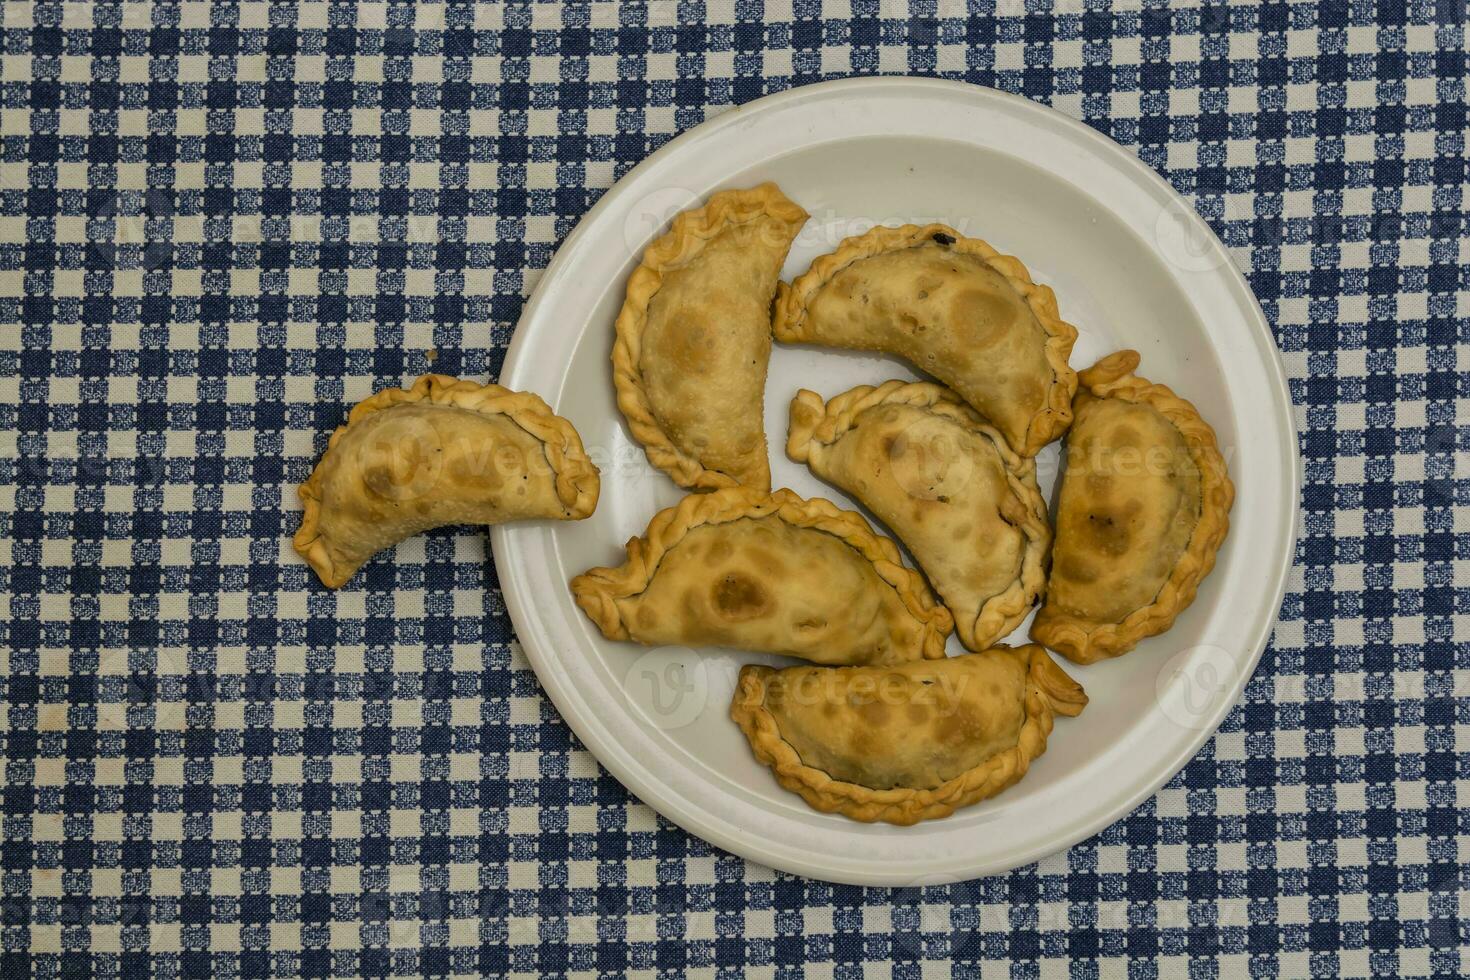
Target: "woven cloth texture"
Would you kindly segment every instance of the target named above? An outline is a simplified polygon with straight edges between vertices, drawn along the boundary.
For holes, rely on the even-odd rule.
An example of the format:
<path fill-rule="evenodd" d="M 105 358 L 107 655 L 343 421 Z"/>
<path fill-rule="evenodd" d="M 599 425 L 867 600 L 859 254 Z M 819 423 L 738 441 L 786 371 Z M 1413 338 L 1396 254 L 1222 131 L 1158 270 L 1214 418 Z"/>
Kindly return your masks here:
<path fill-rule="evenodd" d="M 1301 3 L 789 0 L 767 3 L 4 2 L 0 9 L 0 977 L 328 977 L 384 974 L 710 977 L 1457 977 L 1467 970 L 1470 838 L 1470 428 L 1464 0 Z M 947 76 L 1022 94 L 1095 126 L 1166 177 L 1215 228 L 1261 300 L 1288 371 L 1305 467 L 1302 534 L 1277 629 L 1243 698 L 1211 741 L 1156 797 L 1091 840 L 1012 874 L 938 886 L 868 890 L 800 880 L 731 857 L 665 823 L 598 768 L 545 699 L 513 637 L 482 532 L 453 528 L 412 539 L 330 594 L 289 549 L 300 507 L 295 488 L 352 402 L 428 370 L 494 379 L 520 308 L 564 235 L 619 175 L 682 130 L 761 95 L 828 78 L 873 73 Z"/>

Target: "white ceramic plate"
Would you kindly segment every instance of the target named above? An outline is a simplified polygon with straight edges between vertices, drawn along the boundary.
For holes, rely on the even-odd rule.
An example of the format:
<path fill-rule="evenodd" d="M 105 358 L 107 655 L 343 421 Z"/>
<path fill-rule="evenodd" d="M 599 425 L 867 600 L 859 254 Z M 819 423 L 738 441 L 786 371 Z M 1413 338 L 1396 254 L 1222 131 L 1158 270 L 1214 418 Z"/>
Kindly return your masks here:
<path fill-rule="evenodd" d="M 840 882 L 905 885 L 964 879 L 1017 867 L 1069 846 L 1130 812 L 1190 759 L 1227 713 L 1257 663 L 1277 613 L 1293 551 L 1300 476 L 1288 391 L 1268 327 L 1246 284 L 1210 231 L 1181 198 L 1136 158 L 1083 124 L 1021 98 L 954 82 L 874 77 L 814 85 L 759 100 L 689 131 L 641 163 L 603 197 L 568 238 L 525 307 L 499 380 L 510 388 L 535 390 L 576 425 L 603 472 L 601 504 L 588 521 L 497 526 L 491 538 L 505 601 L 529 660 L 563 717 L 604 766 L 638 797 L 690 832 L 739 855 L 789 872 Z M 1082 717 L 1059 720 L 1047 751 L 1018 786 L 949 818 L 906 828 L 864 824 L 813 811 L 755 762 L 727 710 L 739 664 L 782 660 L 724 650 L 653 650 L 604 640 L 573 602 L 566 581 L 590 566 L 622 562 L 622 544 L 682 494 L 633 444 L 614 401 L 609 356 L 625 280 L 645 245 L 675 213 L 720 188 L 748 186 L 771 179 L 812 214 L 784 267 L 787 280 L 844 237 L 875 225 L 940 220 L 1022 258 L 1036 279 L 1055 287 L 1063 315 L 1081 331 L 1071 362 L 1078 368 L 1123 345 L 1141 351 L 1143 376 L 1175 386 L 1215 426 L 1238 491 L 1230 531 L 1215 571 L 1171 631 L 1118 660 L 1070 670 L 1092 697 Z M 774 484 L 854 505 L 782 454 L 788 401 L 801 385 L 831 396 L 856 384 L 914 375 L 895 359 L 776 345 L 771 362 L 765 408 Z M 1056 445 L 1039 459 L 1044 492 L 1056 481 Z"/>

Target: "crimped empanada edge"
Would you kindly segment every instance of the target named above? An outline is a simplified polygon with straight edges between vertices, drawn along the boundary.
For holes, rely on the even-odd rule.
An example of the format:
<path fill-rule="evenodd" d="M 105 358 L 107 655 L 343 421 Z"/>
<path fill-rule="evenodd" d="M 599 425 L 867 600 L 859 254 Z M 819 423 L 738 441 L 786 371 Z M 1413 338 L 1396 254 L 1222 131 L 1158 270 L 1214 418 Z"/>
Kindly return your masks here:
<path fill-rule="evenodd" d="M 1030 630 L 1032 639 L 1066 656 L 1073 663 L 1087 664 L 1126 653 L 1145 638 L 1165 632 L 1193 601 L 1201 582 L 1214 567 L 1217 552 L 1229 530 L 1229 513 L 1234 501 L 1234 489 L 1214 431 L 1193 405 L 1164 385 L 1134 376 L 1140 356 L 1133 350 L 1120 350 L 1080 373 L 1081 385 L 1095 398 L 1115 397 L 1150 406 L 1171 422 L 1183 437 L 1201 478 L 1201 508 L 1198 522 L 1185 549 L 1152 603 L 1133 611 L 1119 623 L 1099 624 L 1066 613 L 1044 603 Z"/>
<path fill-rule="evenodd" d="M 895 543 L 875 533 L 861 516 L 841 509 L 824 498 L 805 499 L 785 487 L 769 493 L 746 487 L 730 487 L 706 494 L 692 494 L 653 516 L 643 536 L 631 538 L 626 544 L 627 560 L 619 567 L 596 567 L 573 578 L 570 586 L 576 601 L 607 639 L 626 640 L 631 638 L 616 601 L 639 594 L 647 588 L 664 556 L 695 527 L 774 515 L 792 526 L 819 530 L 837 537 L 869 561 L 881 579 L 895 589 L 909 614 L 923 625 L 922 655 L 928 660 L 944 657 L 945 638 L 954 626 L 949 611 L 932 595 L 921 574 L 903 565 Z"/>
<path fill-rule="evenodd" d="M 768 182 L 753 188 L 721 191 L 711 195 L 704 207 L 682 212 L 675 217 L 668 232 L 648 245 L 628 281 L 624 301 L 615 323 L 615 338 L 612 357 L 616 401 L 632 432 L 653 465 L 669 475 L 681 488 L 709 490 L 739 485 L 733 476 L 708 468 L 674 444 L 652 411 L 640 369 L 641 341 L 649 304 L 661 287 L 663 274 L 687 263 L 703 249 L 704 244 L 732 225 L 744 224 L 766 215 L 793 226 L 792 238 L 809 217 L 807 212 L 784 195 L 776 184 Z M 767 485 L 757 489 L 769 490 L 769 475 Z"/>
<path fill-rule="evenodd" d="M 504 415 L 542 443 L 546 459 L 554 471 L 557 497 L 567 510 L 566 519 L 580 520 L 594 513 L 600 491 L 600 474 L 587 454 L 572 422 L 555 414 L 538 395 L 528 392 L 516 392 L 493 383 L 485 384 L 438 374 L 422 374 L 410 388 L 385 388 L 353 406 L 346 423 L 335 430 L 307 480 L 297 488 L 303 504 L 303 519 L 293 539 L 293 548 L 310 564 L 326 587 L 336 589 L 350 579 L 352 572 L 336 569 L 320 531 L 322 496 L 320 487 L 327 458 L 353 425 L 370 415 L 403 404 L 421 403 L 447 404 L 489 415 Z"/>
<path fill-rule="evenodd" d="M 985 240 L 966 237 L 947 225 L 935 223 L 926 225 L 878 226 L 862 235 L 847 238 L 833 251 L 814 260 L 808 270 L 790 283 L 778 284 L 772 334 L 783 343 L 802 343 L 811 341 L 803 329 L 809 303 L 826 283 L 851 264 L 883 253 L 913 247 L 942 236 L 951 240 L 945 247 L 979 258 L 1004 277 L 1024 297 L 1047 337 L 1043 350 L 1053 376 L 1043 403 L 1028 423 L 1025 446 L 1015 447 L 1022 455 L 1030 457 L 1066 431 L 1072 420 L 1071 403 L 1077 387 L 1077 376 L 1067 363 L 1078 334 L 1076 328 L 1061 318 L 1053 289 L 1033 281 L 1026 266 L 1017 258 L 1001 254 Z"/>
<path fill-rule="evenodd" d="M 1064 672 L 1039 645 L 1031 648 L 1025 695 L 1026 717 L 1015 745 L 933 789 L 902 788 L 881 790 L 833 779 L 826 772 L 804 764 L 795 748 L 781 734 L 778 723 L 765 704 L 766 681 L 779 671 L 759 664 L 742 667 L 729 715 L 743 731 L 757 760 L 771 769 L 780 786 L 801 796 L 812 808 L 825 813 L 837 813 L 860 822 L 885 822 L 906 827 L 923 820 L 944 818 L 961 808 L 994 796 L 1022 779 L 1032 762 L 1045 752 L 1056 714 L 1076 717 L 1088 702 L 1081 685 Z"/>
<path fill-rule="evenodd" d="M 1027 538 L 1019 578 L 1004 591 L 991 597 L 976 610 L 951 609 L 962 644 L 973 651 L 983 650 L 1018 627 L 1045 589 L 1052 535 L 1046 505 L 1034 480 L 1035 462 L 1012 451 L 1002 434 L 950 389 L 934 383 L 891 380 L 877 386 L 859 385 L 824 402 L 820 395 L 804 388 L 793 398 L 789 412 L 787 456 L 810 467 L 813 448 L 832 446 L 849 431 L 859 414 L 883 404 L 903 404 L 926 410 L 988 438 L 1000 453 L 1010 490 L 1023 505 L 1025 516 L 1021 523 L 1011 522 Z M 1033 477 L 1029 484 L 1024 481 L 1028 473 Z"/>

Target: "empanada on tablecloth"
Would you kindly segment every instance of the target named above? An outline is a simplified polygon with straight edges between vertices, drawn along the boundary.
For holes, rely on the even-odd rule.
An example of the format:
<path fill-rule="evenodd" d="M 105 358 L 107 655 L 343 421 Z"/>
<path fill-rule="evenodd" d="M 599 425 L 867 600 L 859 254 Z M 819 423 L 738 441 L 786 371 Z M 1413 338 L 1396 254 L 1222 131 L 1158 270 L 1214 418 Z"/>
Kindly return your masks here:
<path fill-rule="evenodd" d="M 530 518 L 581 519 L 593 513 L 599 494 L 599 477 L 570 421 L 555 415 L 539 396 L 429 373 L 419 378 L 410 389 L 384 389 L 352 408 L 347 424 L 337 429 L 309 479 L 299 487 L 305 513 L 293 545 L 329 588 L 340 588 L 372 554 L 418 533 L 447 524 L 494 524 Z"/>
<path fill-rule="evenodd" d="M 805 500 L 785 488 L 769 495 L 743 487 L 690 496 L 654 516 L 643 536 L 627 542 L 627 561 L 617 568 L 595 568 L 571 580 L 575 600 L 607 638 L 648 644 L 714 645 L 781 654 L 826 664 L 890 663 L 943 656 L 945 639 L 953 624 L 948 612 L 936 602 L 919 574 L 903 565 L 894 542 L 875 534 L 863 519 L 822 499 Z"/>
<path fill-rule="evenodd" d="M 801 389 L 791 404 L 787 454 L 792 460 L 806 463 L 817 475 L 852 495 L 878 517 L 906 545 L 954 617 L 960 640 L 973 651 L 986 649 L 1015 629 L 1032 609 L 1045 585 L 1051 533 L 1045 504 L 1036 481 L 1034 459 L 1015 454 L 997 431 L 949 390 L 936 384 L 889 381 L 878 387 L 859 386 L 824 403 L 817 393 Z"/>
<path fill-rule="evenodd" d="M 896 355 L 944 382 L 1000 430 L 1016 453 L 1029 457 L 1060 435 L 1071 421 L 1071 401 L 1077 377 L 1067 364 L 1077 331 L 1061 319 L 1052 289 L 1033 282 L 1021 261 L 1001 254 L 984 241 L 964 237 L 946 225 L 880 227 L 842 242 L 837 250 L 814 261 L 807 272 L 778 290 L 773 328 L 777 341 L 879 351 Z"/>
<path fill-rule="evenodd" d="M 669 232 L 651 243 L 628 281 L 624 303 L 616 322 L 613 366 L 618 405 L 651 462 L 685 488 L 708 489 L 742 485 L 768 491 L 770 479 L 762 405 L 771 341 L 771 304 L 787 251 L 809 215 L 769 182 L 751 189 L 719 191 L 702 207 L 676 215 Z"/>
<path fill-rule="evenodd" d="M 1076 716 L 1087 703 L 1085 692 L 1037 645 L 1001 648 L 956 657 L 883 667 L 814 668 L 796 667 L 779 670 L 750 664 L 742 669 L 730 714 L 744 732 L 757 759 L 771 768 L 778 782 L 819 811 L 840 813 L 855 820 L 906 825 L 950 815 L 954 810 L 993 796 L 1018 781 L 1045 750 L 1055 715 Z"/>
<path fill-rule="evenodd" d="M 1128 349 L 1114 353 L 1081 373 L 1073 426 L 1067 436 L 1064 471 L 1056 520 L 1053 562 L 1046 599 L 1031 628 L 1031 638 L 1081 664 L 1128 652 L 1143 638 L 1165 632 L 1194 599 L 1200 583 L 1214 566 L 1217 551 L 1228 531 L 1234 489 L 1213 431 L 1193 406 L 1165 386 L 1134 376 L 1139 354 Z"/>

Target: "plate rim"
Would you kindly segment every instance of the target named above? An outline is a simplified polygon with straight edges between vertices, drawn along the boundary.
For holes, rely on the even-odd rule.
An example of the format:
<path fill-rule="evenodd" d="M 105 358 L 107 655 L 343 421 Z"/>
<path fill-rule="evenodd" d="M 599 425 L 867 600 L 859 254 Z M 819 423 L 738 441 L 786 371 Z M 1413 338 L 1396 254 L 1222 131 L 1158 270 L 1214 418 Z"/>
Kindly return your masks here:
<path fill-rule="evenodd" d="M 1283 428 L 1281 471 L 1291 485 L 1287 541 L 1275 566 L 1276 584 L 1271 612 L 1247 648 L 1253 651 L 1243 663 L 1235 681 L 1200 728 L 1181 741 L 1159 776 L 1146 778 L 1120 804 L 1080 824 L 1057 839 L 1008 852 L 1003 860 L 972 861 L 944 880 L 963 880 L 1003 873 L 1064 851 L 1131 814 L 1197 756 L 1238 702 L 1257 667 L 1276 626 L 1294 563 L 1300 523 L 1303 464 L 1290 389 L 1280 351 L 1257 297 L 1219 239 L 1190 202 L 1151 167 L 1112 139 L 1061 111 L 1022 96 L 958 80 L 896 75 L 839 78 L 776 92 L 729 110 L 677 135 L 626 172 L 584 214 L 559 247 L 522 308 L 497 381 L 513 386 L 528 356 L 528 329 L 554 283 L 598 218 L 635 179 L 687 145 L 720 130 L 740 125 L 749 115 L 844 91 L 911 89 L 992 102 L 1009 109 L 1036 114 L 1115 159 L 1171 202 L 1182 205 L 1184 219 L 1218 262 L 1253 323 L 1251 338 L 1264 355 L 1266 387 L 1276 394 L 1271 410 Z M 754 863 L 828 882 L 885 886 L 914 883 L 916 876 L 835 868 L 796 856 L 778 861 L 706 822 L 702 808 L 689 806 L 682 796 L 668 794 L 660 782 L 643 778 L 599 732 L 590 732 L 587 719 L 564 708 L 571 695 L 537 648 L 540 624 L 521 581 L 524 573 L 511 557 L 516 551 L 509 525 L 490 527 L 491 548 L 505 606 L 523 650 L 541 686 L 564 721 L 599 764 L 632 795 L 689 834 Z"/>

